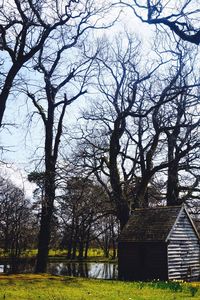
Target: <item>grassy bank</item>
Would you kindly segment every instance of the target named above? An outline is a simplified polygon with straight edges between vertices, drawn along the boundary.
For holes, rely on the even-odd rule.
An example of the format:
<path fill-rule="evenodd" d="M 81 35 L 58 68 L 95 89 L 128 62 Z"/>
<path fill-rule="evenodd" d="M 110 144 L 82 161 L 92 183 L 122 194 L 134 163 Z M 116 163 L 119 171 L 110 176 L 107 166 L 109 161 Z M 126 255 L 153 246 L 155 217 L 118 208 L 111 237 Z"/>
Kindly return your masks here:
<path fill-rule="evenodd" d="M 87 259 L 83 259 L 80 261 L 89 262 L 117 262 L 117 258 L 115 259 L 112 258 L 112 251 L 109 257 L 105 257 L 102 249 L 90 248 L 88 252 L 88 256 Z M 78 255 L 76 259 L 68 259 L 67 256 L 67 250 L 54 250 L 50 249 L 48 258 L 49 262 L 55 262 L 59 261 L 60 262 L 64 261 L 65 262 L 71 262 L 69 261 L 75 262 L 79 262 Z M 16 258 L 20 261 L 24 261 L 25 260 L 27 261 L 36 259 L 37 251 L 36 249 L 32 250 L 27 250 L 23 253 L 21 254 L 20 258 Z M 5 254 L 4 252 L 0 250 L 0 262 L 8 262 L 11 260 L 11 256 L 9 254 Z"/>
<path fill-rule="evenodd" d="M 182 283 L 174 282 L 170 283 L 160 282 L 146 283 L 138 282 L 128 282 L 97 280 L 78 278 L 41 275 L 11 275 L 9 276 L 0 276 L 0 299 L 18 300 L 84 300 L 88 299 L 97 300 L 146 300 L 150 299 L 151 300 L 175 300 L 200 299 L 200 283 Z"/>

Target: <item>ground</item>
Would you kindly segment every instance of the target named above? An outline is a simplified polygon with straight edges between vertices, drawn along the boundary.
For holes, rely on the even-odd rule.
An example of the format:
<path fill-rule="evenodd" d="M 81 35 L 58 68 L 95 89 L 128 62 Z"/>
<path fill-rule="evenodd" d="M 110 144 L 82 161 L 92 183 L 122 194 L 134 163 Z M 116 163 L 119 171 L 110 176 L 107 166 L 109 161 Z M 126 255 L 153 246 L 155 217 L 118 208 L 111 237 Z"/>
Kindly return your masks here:
<path fill-rule="evenodd" d="M 40 275 L 28 274 L 30 275 L 4 275 L 0 276 L 0 299 L 17 300 L 84 300 L 88 299 L 95 300 L 160 300 L 164 299 L 167 300 L 179 300 L 200 299 L 200 283 L 161 282 L 158 281 L 146 283 L 140 282 L 128 282 L 118 281 L 100 280 L 69 277 L 60 276 Z"/>

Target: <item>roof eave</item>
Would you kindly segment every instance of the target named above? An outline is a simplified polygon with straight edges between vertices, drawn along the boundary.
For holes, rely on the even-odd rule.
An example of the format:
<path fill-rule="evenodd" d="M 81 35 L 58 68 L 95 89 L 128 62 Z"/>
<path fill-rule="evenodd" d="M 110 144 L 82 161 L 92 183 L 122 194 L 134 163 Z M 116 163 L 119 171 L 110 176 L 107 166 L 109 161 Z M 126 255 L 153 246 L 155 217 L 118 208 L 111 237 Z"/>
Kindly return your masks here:
<path fill-rule="evenodd" d="M 181 207 L 177 217 L 176 218 L 176 219 L 173 226 L 170 231 L 165 240 L 166 244 L 170 239 L 170 237 L 176 225 L 181 214 L 184 209 L 184 205 L 181 206 L 183 207 Z"/>
<path fill-rule="evenodd" d="M 200 240 L 200 236 L 198 230 L 197 230 L 195 225 L 187 209 L 185 205 L 184 204 L 184 208 L 187 215 L 189 219 L 196 234 L 199 240 Z"/>
<path fill-rule="evenodd" d="M 170 237 L 177 223 L 180 216 L 183 211 L 184 210 L 194 230 L 196 234 L 198 239 L 200 240 L 200 236 L 193 221 L 192 220 L 192 219 L 185 205 L 186 204 L 183 204 L 177 217 L 174 224 L 167 237 L 165 241 L 166 242 L 168 242 L 170 239 Z"/>

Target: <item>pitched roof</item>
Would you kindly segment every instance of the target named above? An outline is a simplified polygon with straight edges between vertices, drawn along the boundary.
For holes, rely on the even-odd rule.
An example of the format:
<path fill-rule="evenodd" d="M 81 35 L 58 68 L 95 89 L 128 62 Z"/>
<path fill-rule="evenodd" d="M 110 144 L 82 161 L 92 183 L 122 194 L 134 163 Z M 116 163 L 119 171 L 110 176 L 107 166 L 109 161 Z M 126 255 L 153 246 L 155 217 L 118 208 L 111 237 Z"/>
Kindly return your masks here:
<path fill-rule="evenodd" d="M 134 211 L 128 222 L 124 228 L 119 238 L 119 242 L 123 242 L 127 241 L 131 242 L 148 241 L 165 241 L 177 218 L 181 209 L 181 206 L 173 206 L 171 207 L 159 207 L 155 208 L 137 209 Z"/>

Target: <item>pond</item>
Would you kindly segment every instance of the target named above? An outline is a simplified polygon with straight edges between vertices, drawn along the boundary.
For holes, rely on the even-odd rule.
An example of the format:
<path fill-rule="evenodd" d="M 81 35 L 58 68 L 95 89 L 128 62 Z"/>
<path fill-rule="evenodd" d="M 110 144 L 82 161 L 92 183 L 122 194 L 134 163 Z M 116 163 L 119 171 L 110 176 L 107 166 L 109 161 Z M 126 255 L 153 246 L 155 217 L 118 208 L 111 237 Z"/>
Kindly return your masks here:
<path fill-rule="evenodd" d="M 53 275 L 60 275 L 80 277 L 94 278 L 103 279 L 113 279 L 111 280 L 117 279 L 118 275 L 118 268 L 116 263 L 89 262 L 53 262 L 49 262 L 47 272 Z M 34 270 L 34 262 L 17 262 L 11 264 L 10 262 L 0 262 L 0 273 L 4 273 L 8 274 L 13 273 L 32 273 Z"/>

